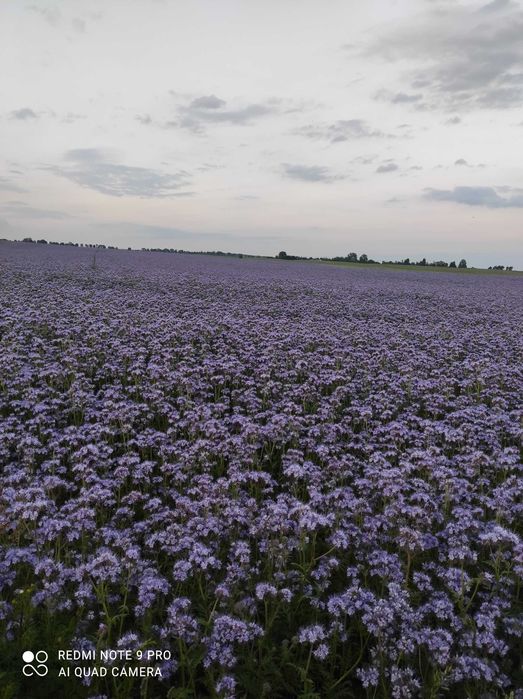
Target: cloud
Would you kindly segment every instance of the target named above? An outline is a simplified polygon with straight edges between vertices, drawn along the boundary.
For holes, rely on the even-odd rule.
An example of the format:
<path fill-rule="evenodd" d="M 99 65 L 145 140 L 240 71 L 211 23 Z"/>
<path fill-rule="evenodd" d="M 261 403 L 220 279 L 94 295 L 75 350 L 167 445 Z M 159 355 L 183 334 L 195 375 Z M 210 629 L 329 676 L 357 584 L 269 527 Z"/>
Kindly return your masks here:
<path fill-rule="evenodd" d="M 463 166 L 470 167 L 469 163 L 463 158 L 458 158 L 454 163 L 455 166 Z"/>
<path fill-rule="evenodd" d="M 212 109 L 219 109 L 226 105 L 226 101 L 217 97 L 213 94 L 208 96 L 203 96 L 195 99 L 190 103 L 189 108 L 194 110 L 203 109 L 203 110 Z"/>
<path fill-rule="evenodd" d="M 497 12 L 508 8 L 513 6 L 512 0 L 494 0 L 478 9 L 478 13 L 486 13 Z"/>
<path fill-rule="evenodd" d="M 213 124 L 221 124 L 248 125 L 260 118 L 275 112 L 275 103 L 254 103 L 232 109 L 226 109 L 227 102 L 213 94 L 194 99 L 187 105 L 181 105 L 178 109 L 178 118 L 165 124 L 170 128 L 174 127 L 188 129 L 196 133 L 202 133 L 206 125 Z"/>
<path fill-rule="evenodd" d="M 70 149 L 63 158 L 72 165 L 64 166 L 48 166 L 46 169 L 79 185 L 110 196 L 120 197 L 127 196 L 134 196 L 142 198 L 162 198 L 174 196 L 189 196 L 193 193 L 181 190 L 189 184 L 189 173 L 183 170 L 172 174 L 141 167 L 129 166 L 113 162 L 108 159 L 109 152 L 99 149 Z"/>
<path fill-rule="evenodd" d="M 408 94 L 400 92 L 396 94 L 392 97 L 390 101 L 394 104 L 408 103 L 412 103 L 419 102 L 424 97 L 420 94 Z"/>
<path fill-rule="evenodd" d="M 32 110 L 33 109 L 28 108 L 22 108 L 15 110 L 10 113 L 10 119 L 18 120 L 22 120 L 37 119 L 39 115 Z"/>
<path fill-rule="evenodd" d="M 388 102 L 392 104 L 419 104 L 423 99 L 423 95 L 418 93 L 416 94 L 410 94 L 403 92 L 392 93 L 386 90 L 380 90 L 375 96 L 376 99 Z"/>
<path fill-rule="evenodd" d="M 85 162 L 90 163 L 101 162 L 107 159 L 113 155 L 112 151 L 106 149 L 90 148 L 82 148 L 78 149 L 72 149 L 67 151 L 64 156 L 65 160 L 76 162 Z"/>
<path fill-rule="evenodd" d="M 400 168 L 398 166 L 396 163 L 390 162 L 391 163 L 386 163 L 381 165 L 377 168 L 375 172 L 378 173 L 387 173 L 391 172 L 396 171 Z"/>
<path fill-rule="evenodd" d="M 27 191 L 9 179 L 5 177 L 0 177 L 0 191 L 4 191 L 19 192 L 19 193 Z"/>
<path fill-rule="evenodd" d="M 140 123 L 144 125 L 148 125 L 152 123 L 152 119 L 150 115 L 149 114 L 145 114 L 143 115 L 136 115 L 136 120 L 140 122 Z"/>
<path fill-rule="evenodd" d="M 333 175 L 328 168 L 316 165 L 310 166 L 284 163 L 282 166 L 284 174 L 287 177 L 307 182 L 317 182 L 330 183 L 344 178 L 339 175 Z"/>
<path fill-rule="evenodd" d="M 425 198 L 435 201 L 446 201 L 473 206 L 481 206 L 494 209 L 505 208 L 523 208 L 523 190 L 506 187 L 484 187 L 460 186 L 450 190 L 427 189 L 425 194 Z M 507 195 L 501 197 L 498 191 Z"/>
<path fill-rule="evenodd" d="M 65 123 L 73 123 L 79 120 L 85 119 L 87 115 L 74 113 L 72 112 L 67 112 L 62 118 L 62 122 Z"/>
<path fill-rule="evenodd" d="M 397 94 L 408 94 L 410 89 L 423 88 L 426 108 L 443 109 L 451 111 L 489 108 L 502 109 L 519 106 L 523 99 L 523 9 L 520 4 L 496 0 L 478 10 L 472 6 L 465 6 L 458 3 L 433 9 L 422 14 L 418 20 L 403 24 L 379 37 L 367 47 L 366 54 L 379 57 L 389 62 L 401 62 L 403 71 L 406 61 L 410 61 L 412 67 L 398 77 L 403 81 L 407 80 L 409 88 Z"/>
<path fill-rule="evenodd" d="M 461 118 L 458 116 L 456 115 L 446 120 L 445 124 L 450 125 L 456 125 L 462 122 Z"/>
<path fill-rule="evenodd" d="M 86 29 L 86 25 L 85 21 L 79 18 L 73 18 L 72 21 L 72 26 L 75 31 L 79 34 L 84 34 Z"/>
<path fill-rule="evenodd" d="M 35 219 L 62 219 L 71 218 L 71 216 L 65 212 L 34 208 L 22 201 L 11 201 L 1 207 L 2 212 L 12 218 Z"/>
<path fill-rule="evenodd" d="M 372 164 L 376 159 L 379 156 L 375 155 L 370 155 L 366 156 L 359 156 L 350 161 L 352 163 L 356 163 L 366 165 Z"/>
<path fill-rule="evenodd" d="M 358 119 L 352 119 L 350 120 L 340 120 L 330 123 L 326 123 L 310 124 L 296 129 L 293 133 L 315 140 L 326 140 L 332 143 L 342 142 L 354 139 L 392 137 L 380 131 L 371 128 L 364 120 Z"/>
<path fill-rule="evenodd" d="M 61 18 L 61 14 L 59 10 L 55 7 L 50 7 L 44 8 L 33 5 L 27 7 L 28 10 L 36 13 L 40 15 L 45 21 L 51 25 L 55 26 L 60 22 Z"/>

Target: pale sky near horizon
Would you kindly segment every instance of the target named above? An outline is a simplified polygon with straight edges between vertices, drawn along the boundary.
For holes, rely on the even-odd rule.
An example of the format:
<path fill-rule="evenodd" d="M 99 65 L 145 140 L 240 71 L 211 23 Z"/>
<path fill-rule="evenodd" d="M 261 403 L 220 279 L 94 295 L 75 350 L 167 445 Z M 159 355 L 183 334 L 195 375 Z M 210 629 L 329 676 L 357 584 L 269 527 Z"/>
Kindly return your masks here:
<path fill-rule="evenodd" d="M 0 238 L 34 237 L 129 246 L 233 251 L 264 254 L 341 255 L 354 251 L 380 259 L 467 259 L 472 265 L 510 264 L 523 269 L 523 2 L 514 0 L 469 1 L 443 0 L 191 0 L 2 0 L 0 7 L 0 55 L 4 68 L 0 90 Z"/>

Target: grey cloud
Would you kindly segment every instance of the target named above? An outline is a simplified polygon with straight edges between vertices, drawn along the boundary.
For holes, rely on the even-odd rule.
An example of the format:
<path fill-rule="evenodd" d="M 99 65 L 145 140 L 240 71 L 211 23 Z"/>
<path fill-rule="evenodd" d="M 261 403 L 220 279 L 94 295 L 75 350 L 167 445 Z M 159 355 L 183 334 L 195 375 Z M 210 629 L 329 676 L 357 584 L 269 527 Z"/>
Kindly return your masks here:
<path fill-rule="evenodd" d="M 512 0 L 493 0 L 493 1 L 479 8 L 478 12 L 483 13 L 487 13 L 496 12 L 507 9 L 513 6 Z"/>
<path fill-rule="evenodd" d="M 0 191 L 23 192 L 27 191 L 8 178 L 0 176 Z"/>
<path fill-rule="evenodd" d="M 208 96 L 203 96 L 195 99 L 190 103 L 189 108 L 192 109 L 218 109 L 226 105 L 226 101 L 219 98 L 213 94 Z"/>
<path fill-rule="evenodd" d="M 414 68 L 406 75 L 412 89 L 424 87 L 426 108 L 441 108 L 452 111 L 488 108 L 502 109 L 521 105 L 523 96 L 523 7 L 514 3 L 504 3 L 499 0 L 484 6 L 483 13 L 472 7 L 457 4 L 427 12 L 416 22 L 404 25 L 380 37 L 367 48 L 367 54 L 379 55 L 388 61 L 401 61 L 410 60 L 421 65 L 418 69 Z"/>
<path fill-rule="evenodd" d="M 467 160 L 463 158 L 458 158 L 454 163 L 455 166 L 458 166 L 472 168 L 476 167 L 479 168 L 483 168 L 487 166 L 483 163 L 480 163 L 476 165 L 470 164 Z"/>
<path fill-rule="evenodd" d="M 86 25 L 85 21 L 79 18 L 73 18 L 72 22 L 72 26 L 75 31 L 80 34 L 84 34 L 86 29 Z"/>
<path fill-rule="evenodd" d="M 350 120 L 339 120 L 330 124 L 326 123 L 310 124 L 296 129 L 293 133 L 315 140 L 326 140 L 332 143 L 342 142 L 355 139 L 393 137 L 378 130 L 372 129 L 364 120 L 358 119 L 352 119 Z"/>
<path fill-rule="evenodd" d="M 10 118 L 16 120 L 22 120 L 37 119 L 39 115 L 32 110 L 33 109 L 28 108 L 22 108 L 15 110 L 10 113 Z"/>
<path fill-rule="evenodd" d="M 420 94 L 408 94 L 400 92 L 393 96 L 390 101 L 394 104 L 409 103 L 413 103 L 418 102 L 424 97 Z"/>
<path fill-rule="evenodd" d="M 108 161 L 104 150 L 96 149 L 75 149 L 68 151 L 65 155 L 65 160 L 73 164 L 66 167 L 58 166 L 49 166 L 48 170 L 81 186 L 112 196 L 120 197 L 125 196 L 135 196 L 143 198 L 162 198 L 174 196 L 189 196 L 193 193 L 181 190 L 189 184 L 189 173 L 182 171 L 173 174 L 165 173 L 147 168 L 124 165 Z"/>
<path fill-rule="evenodd" d="M 203 133 L 205 125 L 214 124 L 225 124 L 248 125 L 257 119 L 275 112 L 275 104 L 261 104 L 255 103 L 233 109 L 225 109 L 227 102 L 213 95 L 193 99 L 188 105 L 183 105 L 178 108 L 178 118 L 167 123 L 166 127 L 178 127 L 188 129 L 198 133 Z"/>
<path fill-rule="evenodd" d="M 380 90 L 373 96 L 377 100 L 384 101 L 394 105 L 405 105 L 410 106 L 417 111 L 425 111 L 430 109 L 430 105 L 425 100 L 423 94 L 419 93 L 398 92 L 394 93 L 387 90 Z M 413 83 L 410 87 L 415 88 L 425 87 L 425 83 L 417 85 Z"/>
<path fill-rule="evenodd" d="M 51 25 L 56 25 L 61 19 L 61 14 L 59 10 L 55 7 L 47 7 L 42 8 L 35 5 L 27 6 L 27 9 L 38 14 L 47 22 Z"/>
<path fill-rule="evenodd" d="M 328 168 L 316 165 L 310 166 L 295 164 L 284 163 L 282 166 L 285 176 L 295 179 L 307 182 L 317 182 L 330 183 L 344 178 L 341 176 L 332 174 Z"/>
<path fill-rule="evenodd" d="M 359 156 L 353 159 L 351 162 L 366 165 L 371 164 L 376 160 L 377 156 L 375 155 L 370 155 L 368 156 Z"/>
<path fill-rule="evenodd" d="M 412 87 L 417 88 L 415 89 L 423 88 L 427 87 L 431 85 L 431 81 L 427 79 L 421 78 L 415 78 L 412 82 Z"/>
<path fill-rule="evenodd" d="M 523 190 L 506 187 L 484 187 L 460 186 L 450 190 L 428 189 L 425 194 L 425 198 L 435 201 L 445 201 L 474 206 L 481 206 L 494 209 L 505 208 L 523 208 Z M 499 196 L 498 191 L 501 192 L 507 196 Z"/>
<path fill-rule="evenodd" d="M 448 119 L 447 119 L 445 123 L 448 125 L 455 125 L 461 123 L 462 119 L 458 116 L 454 116 Z"/>
<path fill-rule="evenodd" d="M 25 121 L 38 119 L 44 116 L 45 117 L 60 119 L 64 123 L 72 123 L 80 119 L 85 119 L 86 115 L 69 112 L 62 116 L 51 110 L 36 112 L 33 109 L 25 107 L 10 112 L 8 116 L 12 120 L 16 120 Z"/>
<path fill-rule="evenodd" d="M 391 163 L 387 163 L 379 166 L 376 170 L 375 172 L 378 173 L 387 173 L 391 172 L 396 171 L 399 169 L 397 164 L 392 162 Z"/>
<path fill-rule="evenodd" d="M 62 117 L 62 122 L 67 123 L 73 123 L 76 121 L 81 120 L 86 118 L 86 115 L 82 114 L 72 113 L 74 112 L 69 112 Z"/>
<path fill-rule="evenodd" d="M 94 148 L 83 148 L 81 149 L 72 149 L 67 151 L 64 156 L 65 160 L 77 162 L 99 162 L 105 160 L 109 154 L 107 150 Z"/>
<path fill-rule="evenodd" d="M 199 118 L 212 122 L 228 122 L 238 124 L 242 124 L 247 123 L 258 117 L 266 115 L 274 111 L 269 107 L 262 104 L 252 104 L 242 108 L 235 110 L 214 111 L 210 112 L 206 110 L 199 115 Z"/>
<path fill-rule="evenodd" d="M 144 114 L 146 115 L 136 115 L 136 120 L 140 122 L 140 123 L 144 125 L 148 125 L 152 123 L 152 119 L 150 115 L 148 114 Z"/>

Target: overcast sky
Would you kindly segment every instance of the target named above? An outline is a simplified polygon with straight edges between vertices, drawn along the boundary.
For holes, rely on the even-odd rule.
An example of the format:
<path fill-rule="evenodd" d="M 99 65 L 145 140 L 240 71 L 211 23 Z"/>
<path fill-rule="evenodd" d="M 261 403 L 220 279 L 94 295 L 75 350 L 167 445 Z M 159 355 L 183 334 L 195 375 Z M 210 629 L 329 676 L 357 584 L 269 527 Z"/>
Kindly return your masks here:
<path fill-rule="evenodd" d="M 2 0 L 0 7 L 0 56 L 3 68 L 0 89 L 0 238 L 33 237 L 134 246 L 240 251 L 273 255 L 284 248 L 288 253 L 338 255 L 354 251 L 382 259 L 405 257 L 453 260 L 465 257 L 474 265 L 510 264 L 523 269 L 523 2 L 508 0 L 481 2 L 442 0 L 69 0 Z"/>

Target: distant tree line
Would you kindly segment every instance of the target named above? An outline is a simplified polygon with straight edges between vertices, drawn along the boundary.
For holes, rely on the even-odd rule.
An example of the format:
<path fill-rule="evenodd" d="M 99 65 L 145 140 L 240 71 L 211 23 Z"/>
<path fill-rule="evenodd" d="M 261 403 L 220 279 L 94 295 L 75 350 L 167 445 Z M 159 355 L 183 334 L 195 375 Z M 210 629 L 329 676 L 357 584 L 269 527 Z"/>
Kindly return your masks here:
<path fill-rule="evenodd" d="M 34 240 L 30 237 L 26 237 L 22 239 L 22 242 L 27 243 L 45 244 L 54 245 L 67 246 L 82 247 L 94 249 L 106 249 L 115 250 L 120 249 L 117 247 L 103 244 L 81 243 L 74 242 L 68 241 L 70 242 L 47 241 L 46 239 L 42 239 Z"/>
<path fill-rule="evenodd" d="M 172 253 L 199 255 L 204 255 L 227 256 L 243 258 L 245 254 L 237 253 L 226 252 L 218 250 L 214 251 L 192 251 L 180 249 L 166 248 L 152 248 L 142 247 L 141 251 L 151 252 Z M 108 245 L 96 243 L 88 243 L 66 242 L 48 241 L 44 239 L 33 240 L 31 237 L 25 237 L 21 241 L 25 243 L 48 244 L 53 245 L 81 247 L 88 248 L 97 249 L 120 250 L 117 246 Z M 127 247 L 128 252 L 134 249 L 130 247 Z"/>
<path fill-rule="evenodd" d="M 150 252 L 173 253 L 183 254 L 200 255 L 229 256 L 230 257 L 237 257 L 242 258 L 245 256 L 241 253 L 226 252 L 218 250 L 212 251 L 191 251 L 182 249 L 164 248 L 150 248 L 142 247 L 140 250 Z M 132 248 L 128 248 L 129 250 Z"/>
<path fill-rule="evenodd" d="M 345 256 L 323 257 L 316 258 L 293 255 L 289 255 L 285 251 L 281 251 L 275 256 L 279 259 L 290 260 L 310 260 L 315 259 L 324 261 L 345 262 L 364 264 L 376 264 L 391 265 L 412 266 L 467 269 L 467 261 L 463 258 L 456 265 L 456 261 L 447 262 L 442 260 L 432 261 L 427 261 L 426 257 L 418 261 L 411 261 L 409 257 L 402 260 L 383 260 L 380 262 L 368 257 L 365 253 L 360 255 L 354 252 L 350 252 Z M 514 267 L 510 266 L 497 265 L 488 267 L 489 270 L 512 271 Z"/>
<path fill-rule="evenodd" d="M 369 257 L 365 254 L 351 252 L 344 256 L 322 257 L 291 255 L 284 251 L 280 251 L 275 258 L 286 260 L 314 260 L 334 262 L 346 262 L 362 264 L 374 264 L 431 267 L 467 269 L 467 260 L 461 259 L 458 264 L 454 261 L 448 262 L 441 260 L 429 261 L 425 257 L 418 261 L 411 261 L 409 257 L 402 260 L 384 260 L 380 262 Z M 245 255 L 241 253 L 225 252 L 220 250 L 208 251 L 194 251 L 170 248 L 152 248 L 142 247 L 141 251 L 150 252 L 173 253 L 182 254 L 223 256 L 240 258 L 247 257 L 264 257 L 253 255 Z M 34 240 L 30 237 L 24 237 L 21 242 L 30 243 L 60 245 L 97 249 L 119 250 L 118 247 L 104 244 L 48 241 L 44 239 Z M 513 266 L 496 265 L 487 267 L 491 270 L 502 271 L 513 271 Z M 128 251 L 133 250 L 129 246 Z"/>
<path fill-rule="evenodd" d="M 457 265 L 455 261 L 448 262 L 441 260 L 434 261 L 428 262 L 426 258 L 422 258 L 421 260 L 416 262 L 409 259 L 411 258 L 405 258 L 404 260 L 396 261 L 388 260 L 390 261 L 383 261 L 383 264 L 387 264 L 394 265 L 392 264 L 404 265 L 425 266 L 438 267 L 442 267 L 466 269 L 467 267 L 467 263 L 465 259 L 461 259 Z"/>
<path fill-rule="evenodd" d="M 377 264 L 410 266 L 408 265 L 418 266 L 422 266 L 458 268 L 467 268 L 467 263 L 465 259 L 461 259 L 458 265 L 453 261 L 449 263 L 441 260 L 428 262 L 425 257 L 416 262 L 412 261 L 408 258 L 401 260 L 383 260 L 380 262 L 369 257 L 365 254 L 358 255 L 357 253 L 351 252 L 344 256 L 325 257 L 315 258 L 310 258 L 293 255 L 289 255 L 284 251 L 280 251 L 276 257 L 280 259 L 292 260 L 309 259 L 319 259 L 325 261 L 348 262 L 362 264 Z"/>

